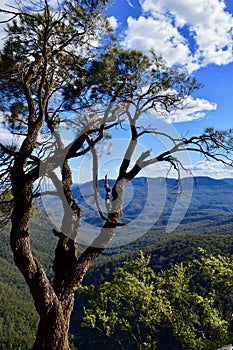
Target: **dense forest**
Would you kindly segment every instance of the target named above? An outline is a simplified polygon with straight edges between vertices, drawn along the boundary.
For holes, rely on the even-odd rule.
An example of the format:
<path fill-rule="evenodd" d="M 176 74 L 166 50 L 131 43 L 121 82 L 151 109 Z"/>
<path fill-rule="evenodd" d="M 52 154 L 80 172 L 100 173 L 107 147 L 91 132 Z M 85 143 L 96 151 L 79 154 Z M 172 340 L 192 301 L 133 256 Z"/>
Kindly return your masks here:
<path fill-rule="evenodd" d="M 233 252 L 232 232 L 233 228 L 233 217 L 229 208 L 231 204 L 231 188 L 226 181 L 218 181 L 202 177 L 194 189 L 192 204 L 178 227 L 171 233 L 166 232 L 166 224 L 169 211 L 163 214 L 151 230 L 129 244 L 113 248 L 109 248 L 98 258 L 85 277 L 83 285 L 87 286 L 92 284 L 97 285 L 112 281 L 115 269 L 123 266 L 125 262 L 132 262 L 138 255 L 139 251 L 143 251 L 146 256 L 150 255 L 150 266 L 155 273 L 172 269 L 175 264 L 183 263 L 186 267 L 190 261 L 201 258 L 199 248 L 203 248 L 207 252 L 215 256 L 220 255 L 230 257 Z M 26 350 L 31 348 L 35 337 L 38 321 L 38 317 L 28 288 L 13 262 L 13 257 L 10 247 L 9 230 L 6 226 L 1 232 L 0 260 L 1 264 L 0 287 L 0 350 Z M 83 309 L 88 303 L 88 298 L 77 293 L 74 312 L 71 319 L 70 338 L 72 349 L 86 349 L 101 349 L 104 341 L 106 350 L 111 348 L 108 338 L 94 329 L 87 327 L 80 328 L 79 326 L 82 321 Z M 48 216 L 34 217 L 32 224 L 33 228 L 32 240 L 33 244 L 33 251 L 46 268 L 47 275 L 52 279 L 53 256 L 56 243 L 56 238 L 52 233 L 53 226 Z M 167 347 L 182 350 L 173 338 L 172 334 L 165 331 L 161 334 L 161 348 Z M 225 309 L 229 311 L 233 306 L 233 294 L 228 292 L 228 297 L 224 296 Z M 202 286 L 202 291 L 209 287 L 200 275 L 195 283 Z M 137 191 L 136 200 L 141 194 L 143 181 L 136 179 Z M 79 200 L 79 190 L 75 186 L 76 195 Z M 213 199 L 213 194 L 217 188 L 217 193 Z M 80 248 L 80 254 L 85 248 L 84 246 Z M 224 200 L 223 192 L 228 194 Z"/>
<path fill-rule="evenodd" d="M 105 254 L 97 260 L 84 279 L 84 285 L 97 284 L 112 280 L 114 270 L 122 266 L 125 261 L 131 262 L 138 255 L 139 250 L 143 250 L 144 254 L 151 256 L 150 265 L 155 272 L 166 271 L 176 264 L 181 262 L 185 264 L 200 257 L 199 247 L 216 256 L 220 254 L 224 256 L 231 256 L 233 248 L 231 233 L 233 226 L 233 221 L 230 216 L 218 220 L 208 225 L 208 219 L 179 226 L 170 236 L 165 234 L 164 227 L 156 227 L 136 241 L 126 246 L 106 250 Z M 0 290 L 0 349 L 5 350 L 27 350 L 32 346 L 38 322 L 38 318 L 27 286 L 14 265 L 9 243 L 9 234 L 6 227 L 1 233 L 2 241 L 0 249 L 1 263 Z M 83 307 L 88 302 L 82 295 L 77 295 L 74 312 L 71 323 L 70 336 L 72 346 L 75 350 L 75 344 L 79 344 L 79 349 L 97 349 L 101 349 L 102 342 L 108 340 L 96 330 L 85 327 L 81 329 L 78 325 L 82 321 Z M 48 275 L 52 277 L 52 259 L 55 242 L 55 236 L 45 234 L 44 226 L 50 226 L 48 219 L 41 220 L 34 219 L 33 250 L 46 267 Z M 233 305 L 233 295 L 228 295 L 227 310 L 231 309 Z M 175 344 L 171 336 L 165 335 L 165 339 Z"/>

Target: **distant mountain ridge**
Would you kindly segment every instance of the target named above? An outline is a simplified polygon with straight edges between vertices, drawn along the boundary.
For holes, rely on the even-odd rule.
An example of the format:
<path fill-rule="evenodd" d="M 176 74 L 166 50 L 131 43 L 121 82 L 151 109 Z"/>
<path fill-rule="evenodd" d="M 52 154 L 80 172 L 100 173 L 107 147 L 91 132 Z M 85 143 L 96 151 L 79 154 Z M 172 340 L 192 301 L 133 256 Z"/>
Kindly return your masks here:
<path fill-rule="evenodd" d="M 172 231 L 180 224 L 186 224 L 204 221 L 208 222 L 220 220 L 228 217 L 233 227 L 233 179 L 215 179 L 205 176 L 201 177 L 191 177 L 183 178 L 179 187 L 176 179 L 159 177 L 153 178 L 137 177 L 127 184 L 125 190 L 125 201 L 121 221 L 127 225 L 117 229 L 117 238 L 119 241 L 117 245 L 125 244 L 135 240 L 154 227 L 168 227 L 168 230 Z M 104 222 L 98 212 L 94 199 L 93 182 L 89 182 L 78 185 L 74 183 L 72 190 L 81 208 L 81 223 L 79 235 L 80 243 L 85 245 L 89 245 L 98 233 Z M 49 197 L 48 199 L 47 208 L 55 212 L 55 220 L 61 220 L 62 216 L 62 206 L 58 199 Z M 99 180 L 98 184 L 101 207 L 106 216 L 104 180 Z M 109 185 L 111 189 L 114 184 L 115 180 L 109 179 Z M 120 240 L 125 238 L 127 242 Z"/>
<path fill-rule="evenodd" d="M 190 203 L 185 202 L 188 206 L 188 210 L 209 210 L 218 212 L 224 214 L 233 214 L 233 179 L 215 179 L 205 176 L 201 176 L 197 177 L 188 177 L 182 179 L 182 184 L 183 192 L 178 186 L 177 180 L 172 178 L 164 178 L 160 177 L 156 178 L 149 178 L 141 177 L 133 179 L 126 187 L 125 195 L 124 216 L 131 215 L 133 210 L 138 214 L 145 204 L 153 206 L 154 211 L 161 210 L 161 206 L 163 206 L 163 215 L 168 215 L 173 208 L 175 203 L 184 200 L 181 196 L 189 196 Z M 88 197 L 93 193 L 92 186 L 92 181 L 81 185 L 73 184 L 73 191 L 81 206 L 86 208 L 91 207 L 95 210 L 94 205 L 90 204 L 94 197 Z M 103 180 L 99 180 L 99 188 L 100 196 L 103 200 L 105 193 Z M 114 180 L 109 180 L 110 187 L 114 185 Z M 151 203 L 147 203 L 148 195 Z M 90 198 L 87 202 L 85 197 Z M 83 214 L 85 215 L 84 209 Z"/>
<path fill-rule="evenodd" d="M 126 223 L 131 231 L 143 229 L 146 231 L 156 226 L 177 225 L 181 223 L 190 223 L 202 220 L 217 220 L 228 215 L 231 221 L 233 217 L 233 178 L 231 184 L 231 179 L 215 179 L 205 176 L 202 177 L 189 177 L 182 179 L 182 190 L 178 185 L 177 180 L 172 178 L 149 178 L 141 177 L 133 179 L 130 183 L 126 185 L 125 194 L 125 203 L 123 209 L 122 222 Z M 91 182 L 73 186 L 74 195 L 79 201 L 82 212 L 82 221 L 88 225 L 102 227 L 103 221 L 99 216 L 92 197 L 93 191 Z M 104 184 L 104 180 L 99 180 L 99 190 L 102 208 L 104 209 L 104 199 L 105 195 Z M 113 186 L 115 180 L 109 180 L 109 186 Z"/>

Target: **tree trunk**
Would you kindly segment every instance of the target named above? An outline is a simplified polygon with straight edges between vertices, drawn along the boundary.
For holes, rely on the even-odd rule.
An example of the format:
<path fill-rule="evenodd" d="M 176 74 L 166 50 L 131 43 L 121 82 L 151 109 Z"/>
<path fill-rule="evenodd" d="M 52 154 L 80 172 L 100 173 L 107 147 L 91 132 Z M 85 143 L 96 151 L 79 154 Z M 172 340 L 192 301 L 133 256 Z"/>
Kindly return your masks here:
<path fill-rule="evenodd" d="M 71 298 L 66 303 L 66 309 L 61 311 L 61 315 L 54 310 L 48 318 L 41 317 L 39 322 L 36 340 L 32 350 L 38 350 L 42 349 L 49 350 L 69 350 L 69 341 L 68 336 L 70 324 L 70 320 L 71 314 L 73 310 L 74 304 L 74 294 L 69 297 Z"/>
<path fill-rule="evenodd" d="M 15 263 L 24 276 L 33 297 L 35 306 L 40 318 L 37 337 L 33 349 L 58 350 L 69 350 L 68 333 L 71 313 L 73 309 L 73 295 L 70 295 L 70 300 L 66 301 L 66 310 L 63 310 L 62 305 L 54 291 L 41 265 L 32 255 L 27 247 L 30 247 L 29 239 L 24 231 L 25 236 L 21 236 L 13 247 Z"/>
<path fill-rule="evenodd" d="M 69 350 L 69 341 L 68 336 L 71 314 L 73 310 L 74 302 L 74 294 L 82 282 L 87 270 L 96 257 L 102 253 L 113 236 L 118 225 L 121 214 L 123 202 L 124 187 L 128 179 L 122 178 L 118 180 L 113 192 L 113 202 L 112 209 L 98 237 L 93 241 L 92 245 L 85 250 L 81 256 L 77 259 L 77 245 L 75 242 L 80 216 L 80 211 L 71 191 L 71 173 L 67 162 L 65 162 L 62 171 L 63 179 L 61 193 L 64 191 L 66 201 L 64 201 L 64 216 L 62 226 L 62 233 L 54 230 L 54 234 L 58 237 L 58 243 L 55 252 L 54 267 L 54 276 L 53 287 L 50 283 L 42 266 L 37 259 L 33 256 L 30 245 L 30 239 L 28 229 L 33 196 L 33 179 L 29 179 L 23 170 L 23 166 L 22 162 L 16 162 L 15 167 L 11 174 L 12 186 L 12 190 L 14 198 L 14 206 L 11 218 L 12 225 L 11 234 L 11 245 L 16 265 L 23 275 L 29 287 L 35 306 L 40 318 L 36 340 L 32 350 Z"/>
<path fill-rule="evenodd" d="M 65 303 L 66 309 L 64 310 L 53 288 L 50 283 L 42 266 L 33 255 L 31 249 L 28 228 L 30 217 L 30 213 L 32 198 L 33 182 L 26 181 L 26 176 L 19 171 L 17 172 L 12 173 L 12 189 L 14 197 L 14 206 L 11 218 L 12 225 L 11 232 L 11 246 L 16 266 L 18 267 L 25 279 L 30 289 L 36 309 L 40 317 L 40 322 L 38 328 L 38 332 L 35 344 L 33 349 L 60 350 L 69 350 L 68 333 L 71 313 L 73 309 L 74 298 L 74 294 L 71 293 Z"/>
<path fill-rule="evenodd" d="M 64 328 L 66 329 L 65 325 L 62 323 L 64 322 L 57 319 L 57 327 L 54 329 L 48 329 L 46 325 L 46 323 L 41 320 L 40 321 L 38 327 L 37 335 L 36 340 L 32 349 L 33 350 L 68 350 L 70 349 L 69 344 L 68 333 Z"/>

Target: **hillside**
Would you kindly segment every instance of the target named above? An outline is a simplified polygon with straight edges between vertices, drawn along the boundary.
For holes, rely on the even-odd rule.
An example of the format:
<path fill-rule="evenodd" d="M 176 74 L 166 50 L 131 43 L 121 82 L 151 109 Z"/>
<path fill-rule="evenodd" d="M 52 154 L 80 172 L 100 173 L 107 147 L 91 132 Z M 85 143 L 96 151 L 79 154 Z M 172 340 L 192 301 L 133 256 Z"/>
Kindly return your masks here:
<path fill-rule="evenodd" d="M 0 258 L 1 273 L 0 276 L 0 349 L 5 350 L 28 349 L 33 344 L 35 336 L 35 332 L 38 321 L 38 316 L 33 305 L 33 302 L 26 284 L 23 278 L 19 273 L 16 267 L 9 263 L 6 259 Z"/>
<path fill-rule="evenodd" d="M 142 178 L 136 178 L 126 185 L 125 194 L 125 201 L 121 221 L 127 225 L 117 229 L 117 233 L 111 243 L 112 247 L 122 246 L 135 241 L 140 238 L 151 229 L 165 232 L 166 237 L 169 233 L 169 237 L 176 234 L 174 230 L 180 231 L 180 223 L 184 231 L 189 230 L 190 224 L 199 222 L 206 234 L 210 225 L 213 229 L 213 221 L 218 226 L 222 226 L 222 221 L 226 221 L 226 225 L 232 226 L 233 220 L 233 187 L 231 181 L 227 179 L 216 180 L 208 177 L 188 177 L 183 179 L 180 188 L 175 179 L 165 178 Z M 94 200 L 92 182 L 79 185 L 73 184 L 73 192 L 81 207 L 81 225 L 79 235 L 79 243 L 85 245 L 89 245 L 96 236 L 103 222 L 96 208 Z M 48 196 L 43 198 L 45 209 L 54 223 L 58 228 L 61 222 L 62 205 L 57 197 Z M 101 205 L 104 211 L 105 205 L 104 200 L 105 196 L 104 181 L 100 179 L 99 184 L 99 190 Z M 114 180 L 109 180 L 110 187 L 114 185 Z M 228 226 L 227 231 L 232 230 Z"/>
<path fill-rule="evenodd" d="M 192 234 L 182 235 L 178 237 L 168 239 L 149 245 L 139 248 L 147 255 L 151 255 L 151 266 L 156 272 L 168 269 L 173 265 L 181 262 L 185 263 L 199 257 L 198 248 L 202 248 L 215 255 L 220 254 L 228 256 L 233 255 L 233 241 L 231 235 L 214 235 Z M 132 249 L 130 250 L 126 250 L 119 255 L 115 254 L 108 256 L 104 256 L 91 267 L 84 280 L 84 284 L 98 284 L 110 279 L 114 268 L 121 266 L 124 261 L 132 260 L 137 255 L 139 250 Z"/>
<path fill-rule="evenodd" d="M 162 242 L 143 248 L 145 255 L 151 255 L 151 260 L 150 265 L 156 272 L 169 269 L 173 264 L 182 262 L 186 264 L 190 261 L 199 257 L 200 255 L 198 248 L 202 248 L 209 252 L 211 252 L 215 255 L 219 254 L 228 256 L 232 254 L 233 250 L 232 243 L 232 239 L 230 236 L 196 235 L 186 235 L 181 237 L 165 240 Z M 78 295 L 76 299 L 75 310 L 73 314 L 71 326 L 71 331 L 75 336 L 74 340 L 80 350 L 100 350 L 104 348 L 109 349 L 117 349 L 109 347 L 109 343 L 103 335 L 94 329 L 87 328 L 81 329 L 78 326 L 81 320 L 82 309 L 85 305 L 87 301 Z M 113 276 L 113 272 L 116 267 L 121 267 L 125 261 L 133 260 L 139 253 L 135 251 L 129 252 L 131 253 L 112 256 L 103 258 L 94 264 L 88 272 L 84 280 L 84 284 L 100 284 L 106 281 L 111 281 Z M 231 311 L 233 306 L 233 293 L 228 295 L 227 300 L 224 300 L 226 309 Z M 174 350 L 182 350 L 171 346 L 173 344 L 170 338 L 170 344 L 159 349 L 163 350 L 168 348 Z M 197 283 L 203 289 L 205 289 L 205 282 L 203 281 L 201 276 Z M 165 343 L 169 342 L 165 337 Z"/>
<path fill-rule="evenodd" d="M 176 180 L 168 178 L 142 178 L 136 178 L 126 185 L 125 196 L 125 202 L 123 212 L 123 219 L 127 224 L 130 220 L 134 220 L 142 213 L 151 216 L 157 220 L 154 219 L 154 223 L 160 223 L 165 221 L 164 217 L 170 216 L 175 208 L 177 217 L 181 212 L 185 214 L 186 221 L 207 216 L 213 217 L 223 215 L 233 214 L 233 182 L 228 179 L 222 179 L 218 180 L 207 177 L 183 178 L 181 184 L 183 188 L 179 188 Z M 74 185 L 73 190 L 75 197 L 79 200 L 80 204 L 83 209 L 83 220 L 96 220 L 96 212 L 93 201 L 93 197 L 89 199 L 85 199 L 93 193 L 92 187 L 92 183 L 88 183 L 79 185 Z M 99 180 L 100 195 L 103 199 L 105 195 L 104 182 Z M 110 186 L 113 186 L 113 180 L 109 181 Z M 199 212 L 200 216 L 196 217 L 194 213 Z M 147 217 L 143 220 L 146 221 Z"/>
<path fill-rule="evenodd" d="M 191 199 L 189 208 L 184 207 L 185 201 L 176 204 L 174 219 L 182 217 L 181 223 L 172 231 L 166 230 L 166 226 L 174 209 L 175 203 L 179 198 L 176 180 L 162 178 L 154 179 L 136 178 L 128 187 L 126 194 L 126 203 L 122 220 L 128 223 L 130 229 L 137 227 L 137 231 L 124 242 L 118 233 L 118 246 L 107 248 L 105 253 L 97 260 L 86 276 L 84 283 L 99 283 L 109 279 L 114 268 L 121 265 L 124 260 L 133 259 L 140 249 L 152 256 L 151 263 L 154 270 L 166 269 L 176 262 L 185 262 L 198 256 L 197 248 L 201 247 L 215 254 L 219 253 L 228 255 L 232 254 L 233 210 L 233 183 L 232 179 L 214 180 L 207 177 L 197 177 L 192 188 L 192 198 L 188 192 L 190 188 L 190 179 L 183 179 L 183 192 Z M 38 317 L 36 313 L 27 287 L 22 277 L 14 265 L 9 243 L 9 227 L 1 231 L 0 260 L 1 267 L 0 284 L 0 350 L 30 349 L 33 341 Z M 31 225 L 31 239 L 33 251 L 45 266 L 49 277 L 52 278 L 52 261 L 56 240 L 52 233 L 53 224 L 45 219 L 35 220 Z M 93 192 L 91 184 L 87 183 L 80 186 L 74 185 L 74 192 L 83 210 L 82 217 L 82 222 L 94 228 L 96 233 L 102 222 L 95 211 L 92 197 L 85 197 Z M 76 311 L 73 316 L 71 330 L 75 337 L 75 342 L 85 338 L 85 331 L 79 332 L 77 325 L 80 319 L 78 305 L 81 302 L 77 300 Z M 149 218 L 150 231 L 143 234 L 144 223 Z M 60 207 L 56 200 L 50 199 L 50 204 L 55 211 Z M 105 194 L 102 181 L 100 181 L 100 193 L 103 200 Z M 85 349 L 85 343 L 79 349 Z M 131 227 L 131 222 L 136 224 Z M 81 246 L 81 250 L 86 247 Z"/>

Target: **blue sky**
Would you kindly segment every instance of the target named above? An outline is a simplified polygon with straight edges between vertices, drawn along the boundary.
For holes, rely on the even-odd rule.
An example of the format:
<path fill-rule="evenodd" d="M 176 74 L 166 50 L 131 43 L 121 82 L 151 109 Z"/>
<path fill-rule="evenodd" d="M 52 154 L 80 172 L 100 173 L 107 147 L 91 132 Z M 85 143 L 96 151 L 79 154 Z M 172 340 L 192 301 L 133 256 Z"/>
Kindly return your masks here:
<path fill-rule="evenodd" d="M 191 74 L 195 76 L 199 82 L 203 84 L 203 88 L 196 92 L 192 101 L 194 106 L 193 111 L 184 111 L 173 116 L 168 116 L 165 122 L 169 123 L 182 135 L 201 134 L 207 126 L 212 126 L 219 129 L 233 128 L 233 4 L 233 0 L 117 0 L 108 11 L 111 23 L 120 39 L 121 45 L 126 48 L 133 48 L 141 50 L 147 54 L 152 47 L 156 53 L 161 54 L 170 66 L 180 66 Z M 232 169 L 224 167 L 220 164 L 214 164 L 196 156 L 191 156 L 195 175 L 208 175 L 216 178 L 225 177 L 233 177 Z"/>

